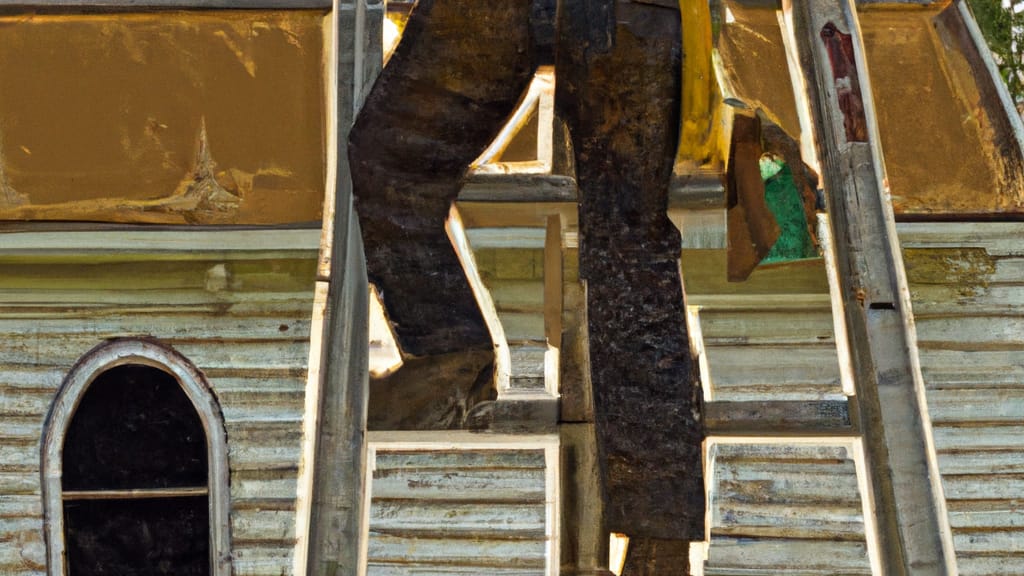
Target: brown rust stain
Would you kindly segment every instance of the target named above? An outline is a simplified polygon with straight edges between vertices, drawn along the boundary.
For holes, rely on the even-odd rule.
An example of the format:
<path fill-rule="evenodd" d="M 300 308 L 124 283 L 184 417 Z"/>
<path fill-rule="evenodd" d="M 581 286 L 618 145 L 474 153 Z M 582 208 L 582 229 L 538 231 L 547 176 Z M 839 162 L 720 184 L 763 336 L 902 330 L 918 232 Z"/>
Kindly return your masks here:
<path fill-rule="evenodd" d="M 953 248 L 907 248 L 903 250 L 904 261 L 909 284 L 943 285 L 956 287 L 957 293 L 963 297 L 973 297 L 985 291 L 989 284 L 989 280 L 996 270 L 996 260 L 983 248 L 957 247 Z"/>
<path fill-rule="evenodd" d="M 0 75 L 6 80 L 0 98 L 0 158 L 4 159 L 0 219 L 94 220 L 115 222 L 264 224 L 319 221 L 325 177 L 324 116 L 323 11 L 211 11 L 182 13 L 59 15 L 23 15 L 0 17 L 0 39 L 7 48 L 0 55 Z M 212 194 L 213 205 L 182 210 L 181 196 L 194 180 Z M 213 162 L 196 163 L 205 148 Z M 206 142 L 196 142 L 205 119 Z M 23 201 L 11 201 L 15 189 Z"/>
<path fill-rule="evenodd" d="M 834 23 L 828 22 L 819 33 L 828 54 L 832 72 L 834 86 L 844 121 L 846 142 L 867 142 L 867 123 L 858 68 L 855 60 L 852 36 L 838 29 Z"/>

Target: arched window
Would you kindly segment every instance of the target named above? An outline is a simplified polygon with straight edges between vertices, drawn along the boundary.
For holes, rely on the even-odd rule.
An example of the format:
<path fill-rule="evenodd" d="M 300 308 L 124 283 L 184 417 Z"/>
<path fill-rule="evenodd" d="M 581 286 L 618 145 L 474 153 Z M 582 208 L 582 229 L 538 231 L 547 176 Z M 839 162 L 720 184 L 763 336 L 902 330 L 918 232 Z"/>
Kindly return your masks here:
<path fill-rule="evenodd" d="M 43 452 L 43 489 L 46 508 L 49 572 L 50 576 L 84 576 L 94 574 L 202 576 L 226 576 L 230 574 L 228 513 L 227 458 L 223 423 L 217 403 L 198 370 L 179 354 L 151 341 L 121 340 L 99 346 L 81 359 L 67 376 L 48 414 Z"/>

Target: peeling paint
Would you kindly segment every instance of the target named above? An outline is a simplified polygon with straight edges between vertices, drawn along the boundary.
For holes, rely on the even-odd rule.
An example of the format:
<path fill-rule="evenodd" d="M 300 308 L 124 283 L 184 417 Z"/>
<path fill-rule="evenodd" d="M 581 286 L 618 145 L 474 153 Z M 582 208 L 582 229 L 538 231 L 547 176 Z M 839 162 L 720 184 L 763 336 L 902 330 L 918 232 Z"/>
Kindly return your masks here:
<path fill-rule="evenodd" d="M 7 176 L 5 166 L 5 160 L 3 154 L 3 141 L 0 137 L 0 209 L 20 206 L 28 203 L 28 198 L 24 195 L 17 192 L 11 185 Z"/>
<path fill-rule="evenodd" d="M 954 248 L 908 248 L 903 251 L 907 276 L 910 284 L 946 285 L 955 286 L 961 297 L 975 297 L 988 289 L 990 277 L 996 272 L 996 261 L 984 248 L 956 247 Z"/>

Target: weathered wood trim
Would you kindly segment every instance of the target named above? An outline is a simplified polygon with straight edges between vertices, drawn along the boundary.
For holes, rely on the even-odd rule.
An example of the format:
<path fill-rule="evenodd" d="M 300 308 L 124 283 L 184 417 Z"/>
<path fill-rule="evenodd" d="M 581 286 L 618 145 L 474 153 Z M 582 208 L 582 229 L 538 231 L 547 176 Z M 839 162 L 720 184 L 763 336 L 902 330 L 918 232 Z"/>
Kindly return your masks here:
<path fill-rule="evenodd" d="M 64 501 L 73 500 L 99 500 L 122 499 L 134 499 L 180 497 L 203 496 L 210 494 L 208 488 L 204 487 L 191 487 L 160 489 L 100 490 L 89 490 L 63 491 L 62 496 Z"/>
<path fill-rule="evenodd" d="M 540 227 L 504 227 L 502 228 L 472 228 L 465 231 L 471 245 L 474 250 L 499 248 L 504 249 L 513 248 L 544 249 L 548 231 Z"/>
<path fill-rule="evenodd" d="M 559 576 L 560 572 L 561 505 L 561 461 L 560 456 L 561 450 L 560 439 L 553 439 L 545 445 L 545 488 L 546 492 L 545 503 L 545 535 L 547 539 L 547 563 L 546 576 Z"/>
<path fill-rule="evenodd" d="M 948 4 L 951 0 L 856 0 L 856 5 L 865 9 L 884 9 L 922 7 L 942 6 Z"/>
<path fill-rule="evenodd" d="M 149 258 L 171 255 L 187 258 L 191 256 L 209 258 L 212 252 L 226 258 L 273 259 L 290 256 L 306 257 L 317 250 L 320 231 L 311 229 L 271 230 L 233 230 L 211 231 L 181 229 L 152 231 L 141 230 L 25 232 L 0 233 L 0 258 L 70 257 L 79 260 L 99 254 L 109 257 L 144 257 Z"/>
<path fill-rule="evenodd" d="M 365 502 L 364 489 L 366 454 L 365 433 L 369 391 L 368 350 L 369 293 L 365 257 L 359 223 L 353 205 L 351 172 L 348 160 L 348 136 L 356 114 L 383 64 L 381 28 L 385 4 L 380 0 L 334 0 L 332 17 L 324 32 L 330 46 L 327 61 L 327 167 L 318 274 L 326 289 L 321 332 L 311 332 L 310 348 L 319 348 L 319 364 L 309 369 L 319 374 L 308 393 L 315 394 L 316 411 L 305 415 L 315 423 L 306 427 L 305 452 L 305 478 L 299 479 L 299 490 L 307 489 L 308 508 L 301 509 L 308 517 L 297 515 L 295 569 L 297 575 L 356 574 Z"/>
<path fill-rule="evenodd" d="M 385 448 L 389 450 L 478 450 L 518 448 L 523 449 L 541 449 L 561 444 L 558 434 L 501 434 L 481 433 L 465 430 L 421 431 L 367 431 L 367 443 L 376 448 Z"/>
<path fill-rule="evenodd" d="M 307 9 L 330 10 L 333 5 L 332 0 L 0 0 L 0 9 L 15 8 L 22 9 L 51 8 L 69 11 L 80 9 L 100 9 L 129 10 L 152 9 L 229 9 L 252 10 L 294 10 Z"/>
<path fill-rule="evenodd" d="M 64 439 L 78 403 L 96 376 L 114 367 L 130 364 L 146 365 L 169 373 L 177 380 L 197 411 L 207 436 L 209 475 L 208 480 L 211 547 L 211 573 L 215 576 L 231 576 L 230 513 L 228 453 L 224 420 L 218 403 L 203 375 L 190 361 L 176 351 L 154 341 L 127 339 L 100 344 L 82 357 L 69 372 L 56 395 L 45 420 L 43 440 L 41 444 L 42 475 L 41 482 L 45 519 L 45 533 L 48 550 L 48 575 L 63 576 L 66 572 L 63 523 L 62 456 Z"/>
<path fill-rule="evenodd" d="M 565 563 L 561 574 L 574 575 L 606 575 L 609 558 L 609 537 L 603 525 L 603 505 L 600 482 L 600 466 L 593 423 L 561 424 L 559 431 L 562 445 L 561 457 L 563 497 L 559 503 L 563 529 L 561 557 Z"/>
<path fill-rule="evenodd" d="M 494 349 L 494 384 L 499 396 L 509 391 L 511 374 L 511 355 L 504 329 L 493 300 L 481 277 L 458 210 L 453 203 L 446 225 L 449 238 L 458 258 L 489 333 Z"/>
<path fill-rule="evenodd" d="M 888 196 L 872 96 L 855 7 L 850 0 L 815 0 L 804 3 L 784 2 L 788 31 L 795 39 L 801 70 L 805 77 L 828 202 L 857 390 L 859 426 L 862 432 L 871 491 L 877 520 L 882 574 L 956 574 L 951 533 L 940 482 L 919 364 L 908 289 L 896 235 L 892 205 Z"/>
<path fill-rule="evenodd" d="M 299 470 L 296 485 L 296 542 L 293 560 L 293 575 L 302 576 L 307 574 L 308 559 L 310 547 L 309 541 L 314 477 L 314 465 L 316 461 L 317 435 L 319 420 L 312 416 L 319 414 L 322 357 L 324 350 L 319 341 L 323 337 L 329 282 L 317 281 L 315 285 L 310 324 L 310 339 L 308 367 L 304 398 L 302 448 Z"/>
<path fill-rule="evenodd" d="M 957 9 L 976 51 L 978 57 L 984 66 L 988 81 L 998 97 L 1002 112 L 1006 117 L 1017 143 L 1018 154 L 1024 154 L 1024 120 L 1017 111 L 1013 98 L 1010 94 L 1007 85 L 1003 80 L 986 41 L 966 1 L 962 0 L 954 0 Z"/>
<path fill-rule="evenodd" d="M 513 114 L 484 152 L 470 165 L 470 174 L 550 174 L 552 166 L 554 111 L 554 71 L 552 66 L 539 66 L 527 90 Z M 529 123 L 535 113 L 538 119 L 538 132 L 536 154 L 536 161 L 497 162 L 493 160 L 504 152 L 518 133 Z"/>
<path fill-rule="evenodd" d="M 539 203 L 576 202 L 578 193 L 575 179 L 570 176 L 551 174 L 505 174 L 474 173 L 468 175 L 458 196 L 458 202 L 534 202 Z"/>
<path fill-rule="evenodd" d="M 846 400 L 836 401 L 726 401 L 705 403 L 705 424 L 708 434 L 718 436 L 827 436 L 856 435 L 857 431 L 852 423 Z"/>
<path fill-rule="evenodd" d="M 697 363 L 698 372 L 704 400 L 705 406 L 714 401 L 713 388 L 711 384 L 710 366 L 704 340 L 700 316 L 701 306 L 690 304 L 686 305 L 686 319 L 691 352 Z"/>
<path fill-rule="evenodd" d="M 545 389 L 553 396 L 558 396 L 559 370 L 559 357 L 562 336 L 563 288 L 563 258 L 561 224 L 560 217 L 553 215 L 548 217 L 544 250 L 544 323 L 548 349 L 545 355 Z"/>
<path fill-rule="evenodd" d="M 836 349 L 839 365 L 841 384 L 844 394 L 852 397 L 856 392 L 849 340 L 849 332 L 847 328 L 845 313 L 845 307 L 842 296 L 835 251 L 832 239 L 831 224 L 827 214 L 817 213 L 817 229 L 819 241 L 825 262 L 825 269 L 829 285 Z"/>

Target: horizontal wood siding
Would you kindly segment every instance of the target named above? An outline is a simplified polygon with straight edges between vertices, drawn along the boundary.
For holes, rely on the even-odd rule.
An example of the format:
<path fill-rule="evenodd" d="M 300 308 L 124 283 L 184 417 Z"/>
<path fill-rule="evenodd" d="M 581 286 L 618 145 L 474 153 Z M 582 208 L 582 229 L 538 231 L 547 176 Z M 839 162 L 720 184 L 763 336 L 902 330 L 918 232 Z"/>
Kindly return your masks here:
<path fill-rule="evenodd" d="M 965 576 L 1024 574 L 1024 364 L 1024 223 L 905 223 L 898 226 L 910 287 L 928 403 L 960 573 Z"/>
<path fill-rule="evenodd" d="M 711 541 L 704 572 L 709 576 L 798 574 L 803 575 L 870 574 L 860 498 L 854 461 L 847 448 L 840 446 L 759 444 L 715 444 L 710 448 L 711 482 Z"/>
<path fill-rule="evenodd" d="M 237 576 L 291 574 L 295 533 L 295 507 L 316 261 L 315 234 L 308 249 L 273 255 L 255 245 L 245 251 L 227 251 L 217 242 L 176 252 L 164 249 L 149 255 L 133 246 L 134 252 L 92 250 L 79 256 L 66 246 L 57 255 L 4 253 L 4 241 L 17 235 L 0 236 L 0 423 L 0 574 L 16 576 L 38 575 L 45 571 L 40 492 L 40 439 L 45 415 L 62 380 L 77 359 L 104 340 L 122 337 L 153 337 L 181 352 L 205 373 L 220 404 L 226 425 L 229 450 L 233 571 Z M 273 232 L 265 232 L 262 241 L 272 246 Z"/>
<path fill-rule="evenodd" d="M 801 400 L 844 400 L 835 342 L 832 315 L 826 301 L 824 307 L 820 304 L 793 305 L 770 309 L 717 307 L 713 305 L 702 306 L 699 315 L 710 376 L 712 394 L 715 401 Z"/>
<path fill-rule="evenodd" d="M 544 449 L 446 450 L 410 450 L 388 451 L 378 448 L 372 483 L 368 569 L 369 576 L 494 574 L 505 576 L 541 576 L 547 573 L 546 478 L 546 462 Z"/>
<path fill-rule="evenodd" d="M 474 255 L 483 281 L 492 298 L 509 346 L 511 358 L 509 388 L 528 392 L 545 391 L 545 355 L 547 351 L 544 310 L 544 229 L 502 229 L 475 229 L 470 232 L 470 239 L 474 244 Z M 526 248 L 517 245 L 522 239 L 517 236 L 533 232 L 539 235 L 539 247 Z M 494 246 L 496 241 L 507 241 L 509 246 Z M 538 243 L 528 238 L 526 244 L 533 245 Z"/>

